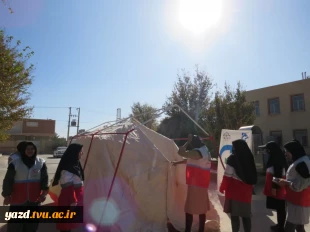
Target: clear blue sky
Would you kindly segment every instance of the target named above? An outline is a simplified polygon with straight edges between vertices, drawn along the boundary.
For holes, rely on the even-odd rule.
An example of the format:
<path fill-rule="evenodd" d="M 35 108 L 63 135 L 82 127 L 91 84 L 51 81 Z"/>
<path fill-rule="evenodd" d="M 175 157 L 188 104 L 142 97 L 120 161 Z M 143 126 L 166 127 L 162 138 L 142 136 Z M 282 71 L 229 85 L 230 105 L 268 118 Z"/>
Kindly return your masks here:
<path fill-rule="evenodd" d="M 185 69 L 192 72 L 196 64 L 203 70 L 210 74 L 220 89 L 226 80 L 234 86 L 239 79 L 248 90 L 301 79 L 301 71 L 307 71 L 310 75 L 309 54 L 310 22 L 309 18 L 310 0 L 232 0 L 223 2 L 223 14 L 219 25 L 196 37 L 181 25 L 177 15 L 179 1 L 175 0 L 136 0 L 114 1 L 95 0 L 91 1 L 69 0 L 6 0 L 14 10 L 14 14 L 10 14 L 6 7 L 0 2 L 0 26 L 6 29 L 7 34 L 21 40 L 23 45 L 29 45 L 36 54 L 31 60 L 36 66 L 34 83 L 31 88 L 32 98 L 29 104 L 36 106 L 64 107 L 71 106 L 81 107 L 81 129 L 88 129 L 103 122 L 116 119 L 116 108 L 122 108 L 122 117 L 128 116 L 132 103 L 138 101 L 151 104 L 157 108 L 161 107 L 172 90 L 179 71 Z M 56 119 L 56 132 L 65 137 L 67 131 L 68 109 L 51 109 L 35 108 L 33 118 Z"/>

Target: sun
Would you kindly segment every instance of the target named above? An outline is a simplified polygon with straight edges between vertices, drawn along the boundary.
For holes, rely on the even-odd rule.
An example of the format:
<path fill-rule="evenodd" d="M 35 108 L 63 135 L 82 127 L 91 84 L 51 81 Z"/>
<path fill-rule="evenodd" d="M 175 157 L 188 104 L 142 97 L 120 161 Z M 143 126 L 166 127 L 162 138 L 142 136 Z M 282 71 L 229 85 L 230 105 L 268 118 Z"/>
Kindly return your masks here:
<path fill-rule="evenodd" d="M 182 25 L 187 29 L 191 31 L 195 34 L 200 34 L 204 32 L 208 29 L 217 25 L 222 15 L 222 0 L 180 0 L 179 13 L 179 19 Z"/>

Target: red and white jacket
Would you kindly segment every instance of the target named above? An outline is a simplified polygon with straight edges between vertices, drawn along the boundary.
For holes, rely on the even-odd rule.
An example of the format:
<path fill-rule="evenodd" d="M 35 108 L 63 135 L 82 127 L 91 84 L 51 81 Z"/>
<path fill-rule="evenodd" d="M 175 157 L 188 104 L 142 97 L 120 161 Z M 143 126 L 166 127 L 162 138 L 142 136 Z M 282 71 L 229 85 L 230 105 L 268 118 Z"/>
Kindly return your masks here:
<path fill-rule="evenodd" d="M 297 165 L 301 162 L 305 162 L 308 168 L 309 171 L 310 169 L 310 160 L 307 156 L 303 156 L 294 162 L 289 168 L 287 172 L 286 179 L 292 183 L 290 185 L 286 187 L 286 200 L 291 203 L 298 206 L 306 207 L 310 207 L 310 178 L 302 180 L 300 176 L 295 169 Z"/>
<path fill-rule="evenodd" d="M 220 192 L 223 193 L 225 192 L 225 198 L 228 199 L 240 202 L 249 203 L 251 203 L 252 199 L 252 194 L 253 186 L 245 183 L 236 175 L 235 169 L 231 166 L 227 164 L 226 167 L 222 182 L 220 188 Z"/>
<path fill-rule="evenodd" d="M 271 197 L 282 200 L 284 200 L 286 192 L 285 187 L 280 187 L 279 185 L 279 188 L 275 189 L 275 193 L 274 194 L 272 190 L 273 188 L 273 180 L 272 182 L 274 175 L 274 167 L 268 167 L 266 173 L 266 180 L 263 192 L 265 196 Z M 282 172 L 282 176 L 281 178 L 285 179 L 286 177 L 285 173 L 285 169 L 283 168 Z"/>
<path fill-rule="evenodd" d="M 210 183 L 210 179 L 211 161 L 211 156 L 209 151 L 207 147 L 206 146 L 202 146 L 202 147 L 193 150 L 197 150 L 202 154 L 202 158 L 198 160 L 191 159 L 187 159 L 186 174 L 186 184 L 188 185 L 205 188 L 208 188 Z"/>
<path fill-rule="evenodd" d="M 83 181 L 76 175 L 72 173 L 65 170 L 61 171 L 60 183 L 62 190 L 61 195 L 62 193 L 61 199 L 58 200 L 58 204 L 61 205 L 69 205 L 73 203 L 77 203 L 79 205 L 83 205 L 83 193 L 84 195 Z"/>
<path fill-rule="evenodd" d="M 14 182 L 13 189 L 11 196 L 11 205 L 17 205 L 22 204 L 27 202 L 25 201 L 35 202 L 39 199 L 41 192 L 40 180 L 41 178 L 41 170 L 45 161 L 41 158 L 36 157 L 35 163 L 30 169 L 23 163 L 22 159 L 16 159 L 12 161 L 15 168 L 16 173 L 14 178 Z"/>

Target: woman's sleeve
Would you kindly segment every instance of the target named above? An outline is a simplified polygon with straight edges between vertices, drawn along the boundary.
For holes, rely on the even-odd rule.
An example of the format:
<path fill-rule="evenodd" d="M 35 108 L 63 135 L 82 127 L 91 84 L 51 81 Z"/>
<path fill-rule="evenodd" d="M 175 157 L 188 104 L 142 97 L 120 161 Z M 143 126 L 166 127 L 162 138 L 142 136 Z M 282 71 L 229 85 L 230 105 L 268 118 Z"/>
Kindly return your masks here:
<path fill-rule="evenodd" d="M 225 170 L 222 181 L 220 187 L 220 189 L 219 189 L 221 193 L 225 193 L 223 192 L 226 191 L 228 184 L 228 183 L 230 179 L 233 176 L 234 172 L 234 168 L 227 164 Z"/>
<path fill-rule="evenodd" d="M 13 191 L 14 179 L 16 173 L 14 165 L 12 164 L 13 163 L 9 164 L 5 177 L 3 181 L 2 194 L 3 197 L 7 197 L 10 196 Z"/>
<path fill-rule="evenodd" d="M 83 201 L 84 190 L 83 189 L 83 182 L 79 176 L 75 175 L 73 177 L 73 182 L 75 197 L 77 201 L 77 202 L 81 204 Z"/>
<path fill-rule="evenodd" d="M 303 178 L 297 173 L 296 172 L 297 177 L 296 178 L 292 180 L 287 180 L 290 181 L 289 186 L 292 190 L 296 192 L 300 192 L 307 188 L 310 184 L 310 180 L 308 177 L 307 179 Z"/>
<path fill-rule="evenodd" d="M 40 174 L 41 172 L 40 184 L 41 190 L 47 190 L 49 189 L 48 182 L 48 176 L 47 167 L 45 163 L 44 163 L 41 169 L 41 170 Z"/>

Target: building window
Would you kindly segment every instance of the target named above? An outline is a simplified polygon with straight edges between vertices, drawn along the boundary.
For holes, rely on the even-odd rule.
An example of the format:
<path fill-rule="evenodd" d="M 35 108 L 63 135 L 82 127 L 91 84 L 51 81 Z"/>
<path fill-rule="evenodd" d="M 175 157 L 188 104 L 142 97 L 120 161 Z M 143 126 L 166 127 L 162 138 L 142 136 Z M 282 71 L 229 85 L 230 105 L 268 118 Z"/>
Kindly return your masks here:
<path fill-rule="evenodd" d="M 274 99 L 269 99 L 268 102 L 268 108 L 269 114 L 280 114 L 280 102 L 279 98 L 272 98 Z"/>
<path fill-rule="evenodd" d="M 291 108 L 293 112 L 296 111 L 304 111 L 305 109 L 304 95 L 302 94 L 297 94 L 299 95 L 295 95 L 291 96 Z"/>
<path fill-rule="evenodd" d="M 306 129 L 302 129 L 304 130 L 294 130 L 293 133 L 294 139 L 298 140 L 303 146 L 308 146 L 308 133 Z"/>
<path fill-rule="evenodd" d="M 255 114 L 256 116 L 260 116 L 260 112 L 259 101 L 255 101 L 254 104 L 255 110 Z"/>
<path fill-rule="evenodd" d="M 272 136 L 274 140 L 274 142 L 275 142 L 280 146 L 282 146 L 282 131 L 270 131 L 270 136 Z"/>

